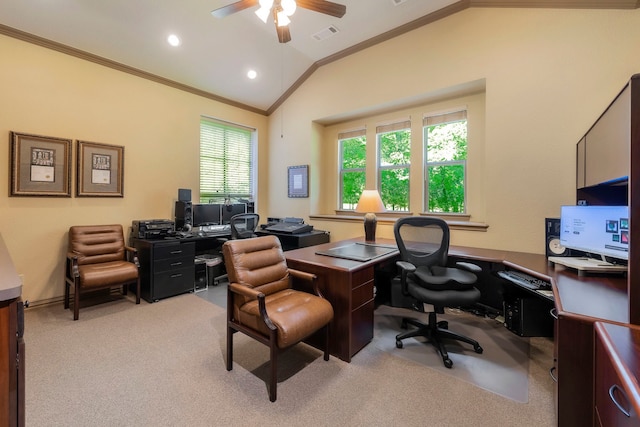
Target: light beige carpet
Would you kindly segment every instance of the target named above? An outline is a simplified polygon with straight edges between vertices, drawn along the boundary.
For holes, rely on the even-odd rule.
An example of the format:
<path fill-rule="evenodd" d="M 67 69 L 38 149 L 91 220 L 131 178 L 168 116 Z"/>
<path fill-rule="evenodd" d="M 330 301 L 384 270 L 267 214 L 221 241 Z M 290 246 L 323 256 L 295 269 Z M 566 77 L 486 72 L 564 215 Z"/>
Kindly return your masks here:
<path fill-rule="evenodd" d="M 440 355 L 435 348 L 422 337 L 411 338 L 403 340 L 403 349 L 397 349 L 395 343 L 395 336 L 406 330 L 400 329 L 401 317 L 415 318 L 427 323 L 427 314 L 407 309 L 379 306 L 375 313 L 375 329 L 374 346 L 394 356 L 413 361 L 427 367 L 468 382 L 476 386 L 516 401 L 526 403 L 528 399 L 529 339 L 518 336 L 509 331 L 498 321 L 457 310 L 446 310 L 445 315 L 438 315 L 438 320 L 448 320 L 449 329 L 477 340 L 483 348 L 483 354 L 476 353 L 471 345 L 450 340 L 446 340 L 446 347 L 453 364 L 451 369 L 444 366 Z"/>

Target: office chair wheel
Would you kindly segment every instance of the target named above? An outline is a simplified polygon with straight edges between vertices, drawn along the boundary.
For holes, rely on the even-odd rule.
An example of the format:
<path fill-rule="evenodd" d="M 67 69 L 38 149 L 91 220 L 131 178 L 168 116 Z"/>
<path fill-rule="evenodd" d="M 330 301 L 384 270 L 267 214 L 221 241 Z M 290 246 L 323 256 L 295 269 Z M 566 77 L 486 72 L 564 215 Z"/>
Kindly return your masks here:
<path fill-rule="evenodd" d="M 443 358 L 444 366 L 447 368 L 451 369 L 453 365 L 453 363 L 451 359 L 447 357 L 445 358 Z"/>
<path fill-rule="evenodd" d="M 476 345 L 475 347 L 474 345 L 474 351 L 479 354 L 482 354 L 483 353 L 483 349 L 480 345 Z"/>
<path fill-rule="evenodd" d="M 400 340 L 396 340 L 396 346 L 398 349 L 402 349 L 403 347 L 403 342 Z"/>

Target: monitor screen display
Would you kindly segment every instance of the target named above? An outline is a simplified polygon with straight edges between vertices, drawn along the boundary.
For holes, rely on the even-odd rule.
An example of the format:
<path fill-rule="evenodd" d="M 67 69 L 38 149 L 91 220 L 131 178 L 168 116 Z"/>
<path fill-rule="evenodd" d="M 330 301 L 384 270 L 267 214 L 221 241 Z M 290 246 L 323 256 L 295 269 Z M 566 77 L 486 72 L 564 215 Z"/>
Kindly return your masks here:
<path fill-rule="evenodd" d="M 246 204 L 242 203 L 240 204 L 236 204 L 222 205 L 222 224 L 229 224 L 230 220 L 234 215 L 239 214 L 246 213 Z"/>
<path fill-rule="evenodd" d="M 197 227 L 209 225 L 217 225 L 222 224 L 221 219 L 221 204 L 194 204 L 193 207 L 193 225 Z"/>
<path fill-rule="evenodd" d="M 627 260 L 629 248 L 629 212 L 627 206 L 561 206 L 560 244 L 568 248 L 582 251 L 592 255 L 597 255 Z"/>

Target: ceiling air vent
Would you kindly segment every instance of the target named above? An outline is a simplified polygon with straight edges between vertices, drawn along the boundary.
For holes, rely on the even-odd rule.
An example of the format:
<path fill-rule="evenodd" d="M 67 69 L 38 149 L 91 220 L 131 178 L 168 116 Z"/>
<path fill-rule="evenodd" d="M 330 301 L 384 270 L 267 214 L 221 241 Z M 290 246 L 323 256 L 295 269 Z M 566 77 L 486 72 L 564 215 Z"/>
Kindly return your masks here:
<path fill-rule="evenodd" d="M 313 38 L 318 41 L 322 41 L 334 35 L 340 31 L 334 26 L 332 25 L 312 35 Z"/>
<path fill-rule="evenodd" d="M 408 0 L 391 0 L 391 1 L 395 7 L 396 6 L 397 6 L 407 1 Z"/>

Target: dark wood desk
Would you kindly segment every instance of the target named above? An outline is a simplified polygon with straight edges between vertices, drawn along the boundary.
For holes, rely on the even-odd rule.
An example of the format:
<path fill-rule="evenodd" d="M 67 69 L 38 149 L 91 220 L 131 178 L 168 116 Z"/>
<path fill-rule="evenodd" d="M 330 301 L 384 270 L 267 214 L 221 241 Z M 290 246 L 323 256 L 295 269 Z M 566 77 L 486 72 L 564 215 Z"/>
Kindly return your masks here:
<path fill-rule="evenodd" d="M 598 321 L 619 324 L 629 324 L 629 307 L 626 277 L 613 275 L 598 275 L 580 276 L 574 271 L 559 265 L 549 265 L 544 255 L 498 250 L 450 246 L 450 257 L 489 265 L 491 270 L 502 268 L 516 269 L 550 282 L 555 302 L 555 333 L 554 360 L 550 370 L 556 382 L 555 391 L 559 426 L 593 426 L 594 412 L 594 323 Z M 332 354 L 347 362 L 373 338 L 373 287 L 375 274 L 378 269 L 392 268 L 398 253 L 394 253 L 366 262 L 359 262 L 319 255 L 314 252 L 364 240 L 360 238 L 342 241 L 286 252 L 287 261 L 292 268 L 313 273 L 318 276 L 322 292 L 334 307 L 335 317 L 331 327 L 330 350 Z M 378 239 L 379 244 L 396 244 L 392 239 Z"/>

